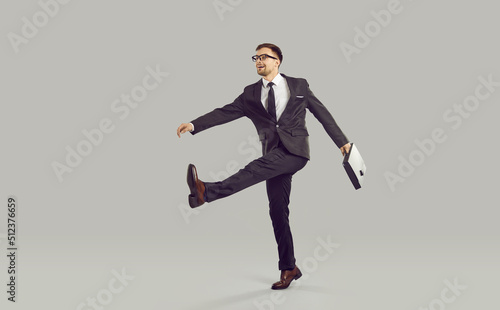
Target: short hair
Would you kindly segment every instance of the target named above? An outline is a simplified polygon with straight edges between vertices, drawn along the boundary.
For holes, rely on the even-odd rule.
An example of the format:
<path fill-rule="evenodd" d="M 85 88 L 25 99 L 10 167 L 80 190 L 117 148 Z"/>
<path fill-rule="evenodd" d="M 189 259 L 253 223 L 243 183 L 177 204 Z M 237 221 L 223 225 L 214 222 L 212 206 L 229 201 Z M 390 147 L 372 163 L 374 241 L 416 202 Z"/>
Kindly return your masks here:
<path fill-rule="evenodd" d="M 281 64 L 283 60 L 283 56 L 280 48 L 274 44 L 270 43 L 263 43 L 259 45 L 258 45 L 256 49 L 256 51 L 262 48 L 268 48 L 272 50 L 278 57 L 280 61 L 280 65 Z"/>

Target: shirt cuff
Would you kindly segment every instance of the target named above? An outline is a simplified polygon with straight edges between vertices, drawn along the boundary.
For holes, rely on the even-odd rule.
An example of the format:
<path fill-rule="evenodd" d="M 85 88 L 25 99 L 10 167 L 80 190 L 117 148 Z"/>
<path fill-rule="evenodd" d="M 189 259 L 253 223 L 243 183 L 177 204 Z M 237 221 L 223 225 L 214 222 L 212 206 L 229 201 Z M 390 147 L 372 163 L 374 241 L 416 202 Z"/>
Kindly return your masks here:
<path fill-rule="evenodd" d="M 192 130 L 189 131 L 192 132 L 194 131 L 194 125 L 192 123 L 188 123 L 192 126 Z"/>

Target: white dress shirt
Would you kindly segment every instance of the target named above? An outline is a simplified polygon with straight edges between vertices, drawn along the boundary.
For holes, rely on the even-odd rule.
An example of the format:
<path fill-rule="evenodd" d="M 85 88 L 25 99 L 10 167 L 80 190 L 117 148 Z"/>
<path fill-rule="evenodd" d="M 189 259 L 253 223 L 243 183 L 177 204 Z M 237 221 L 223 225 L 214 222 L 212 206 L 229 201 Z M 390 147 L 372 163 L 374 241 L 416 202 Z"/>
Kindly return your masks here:
<path fill-rule="evenodd" d="M 278 121 L 282 114 L 290 98 L 290 92 L 285 78 L 279 73 L 272 81 L 275 85 L 273 86 L 275 97 L 276 113 L 276 117 Z M 262 82 L 261 101 L 267 112 L 268 104 L 268 95 L 270 88 L 267 86 L 270 82 L 262 78 Z"/>

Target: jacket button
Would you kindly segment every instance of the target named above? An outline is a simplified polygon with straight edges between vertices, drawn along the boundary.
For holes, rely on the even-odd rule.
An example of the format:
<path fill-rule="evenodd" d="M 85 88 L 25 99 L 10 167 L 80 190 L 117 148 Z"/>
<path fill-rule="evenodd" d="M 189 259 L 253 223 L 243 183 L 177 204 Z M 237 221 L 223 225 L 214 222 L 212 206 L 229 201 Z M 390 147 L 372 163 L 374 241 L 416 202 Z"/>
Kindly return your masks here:
<path fill-rule="evenodd" d="M 279 128 L 279 125 L 277 123 L 276 127 Z"/>

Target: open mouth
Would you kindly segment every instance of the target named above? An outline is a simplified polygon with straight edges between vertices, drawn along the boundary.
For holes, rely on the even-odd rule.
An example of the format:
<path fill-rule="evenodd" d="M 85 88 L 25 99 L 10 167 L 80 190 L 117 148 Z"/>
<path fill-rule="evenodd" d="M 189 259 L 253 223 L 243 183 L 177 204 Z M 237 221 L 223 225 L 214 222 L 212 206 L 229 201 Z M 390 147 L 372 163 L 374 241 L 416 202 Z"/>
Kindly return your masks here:
<path fill-rule="evenodd" d="M 257 69 L 263 69 L 265 67 L 263 66 L 257 66 Z"/>

